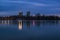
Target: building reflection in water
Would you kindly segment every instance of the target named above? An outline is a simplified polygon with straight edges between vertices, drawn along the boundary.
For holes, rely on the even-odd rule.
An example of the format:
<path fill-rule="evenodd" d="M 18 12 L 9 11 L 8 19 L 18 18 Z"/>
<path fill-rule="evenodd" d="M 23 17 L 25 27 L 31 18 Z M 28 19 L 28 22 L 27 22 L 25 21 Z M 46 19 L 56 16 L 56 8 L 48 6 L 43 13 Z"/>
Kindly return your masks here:
<path fill-rule="evenodd" d="M 40 23 L 41 24 L 39 20 L 36 20 L 36 23 L 35 23 L 37 27 L 40 27 Z"/>
<path fill-rule="evenodd" d="M 39 20 L 31 20 L 33 21 L 28 20 L 24 21 L 22 20 L 18 20 L 18 23 L 16 19 L 16 21 L 12 20 L 0 20 L 0 24 L 8 24 L 6 25 L 11 24 L 17 24 L 18 25 L 18 29 L 21 30 L 22 30 L 23 26 L 23 22 L 24 23 L 27 25 L 24 25 L 24 27 L 30 28 L 30 26 L 34 26 L 39 27 L 42 25 L 44 25 L 48 24 L 49 26 L 52 25 L 57 25 L 60 21 L 56 20 L 55 21 L 53 20 L 45 20 L 39 21 L 41 20 L 37 21 Z"/>
<path fill-rule="evenodd" d="M 17 24 L 17 21 L 11 20 L 0 20 L 0 24 Z"/>
<path fill-rule="evenodd" d="M 30 20 L 27 20 L 26 23 L 27 24 L 27 28 L 30 28 Z"/>
<path fill-rule="evenodd" d="M 35 26 L 35 20 L 32 21 L 33 26 Z"/>
<path fill-rule="evenodd" d="M 8 20 L 1 20 L 1 23 L 4 24 L 10 24 L 10 21 Z"/>
<path fill-rule="evenodd" d="M 2 19 L 1 23 L 3 24 L 4 22 Z"/>
<path fill-rule="evenodd" d="M 22 20 L 18 20 L 18 29 L 21 30 L 22 30 L 23 24 Z"/>

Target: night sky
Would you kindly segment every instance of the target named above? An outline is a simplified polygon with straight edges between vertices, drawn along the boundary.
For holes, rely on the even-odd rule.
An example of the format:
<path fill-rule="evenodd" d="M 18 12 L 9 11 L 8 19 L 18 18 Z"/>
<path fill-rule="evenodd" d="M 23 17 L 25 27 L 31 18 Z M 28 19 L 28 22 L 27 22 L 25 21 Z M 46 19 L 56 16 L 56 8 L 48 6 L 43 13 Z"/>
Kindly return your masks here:
<path fill-rule="evenodd" d="M 31 11 L 31 14 L 35 14 L 39 12 L 41 14 L 46 14 L 44 15 L 51 14 L 55 14 L 59 15 L 60 13 L 60 0 L 0 0 L 0 15 L 17 15 L 19 11 L 23 11 L 24 14 L 26 14 L 26 11 Z"/>

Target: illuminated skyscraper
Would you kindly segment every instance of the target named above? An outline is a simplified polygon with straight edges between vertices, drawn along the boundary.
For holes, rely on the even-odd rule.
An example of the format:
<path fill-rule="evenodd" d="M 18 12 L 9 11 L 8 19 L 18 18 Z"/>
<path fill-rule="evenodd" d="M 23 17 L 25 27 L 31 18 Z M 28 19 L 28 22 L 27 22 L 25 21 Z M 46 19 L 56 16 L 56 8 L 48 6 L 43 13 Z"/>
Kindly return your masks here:
<path fill-rule="evenodd" d="M 19 16 L 23 16 L 23 12 L 21 10 L 19 13 Z"/>
<path fill-rule="evenodd" d="M 26 16 L 30 16 L 30 11 L 27 11 L 27 12 Z"/>

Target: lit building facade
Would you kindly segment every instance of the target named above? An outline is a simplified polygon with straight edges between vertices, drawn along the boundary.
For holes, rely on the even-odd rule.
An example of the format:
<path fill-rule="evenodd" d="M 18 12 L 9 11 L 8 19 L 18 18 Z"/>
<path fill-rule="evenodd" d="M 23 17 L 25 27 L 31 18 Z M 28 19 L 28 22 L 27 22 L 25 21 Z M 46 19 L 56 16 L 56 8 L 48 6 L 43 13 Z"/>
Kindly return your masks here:
<path fill-rule="evenodd" d="M 27 12 L 26 16 L 30 16 L 30 11 L 27 11 Z"/>
<path fill-rule="evenodd" d="M 19 13 L 19 16 L 23 16 L 23 12 L 21 10 Z"/>

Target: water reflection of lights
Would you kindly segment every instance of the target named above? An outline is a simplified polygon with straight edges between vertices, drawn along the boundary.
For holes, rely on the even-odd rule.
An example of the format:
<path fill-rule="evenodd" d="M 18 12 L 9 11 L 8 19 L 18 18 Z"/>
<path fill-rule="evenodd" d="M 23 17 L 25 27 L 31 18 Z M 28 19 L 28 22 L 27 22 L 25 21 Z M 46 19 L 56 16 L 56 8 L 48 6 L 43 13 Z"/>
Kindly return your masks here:
<path fill-rule="evenodd" d="M 2 20 L 2 22 L 0 23 L 5 24 L 9 24 L 11 22 L 8 20 Z"/>
<path fill-rule="evenodd" d="M 18 26 L 19 30 L 22 30 L 22 20 L 19 20 L 18 22 Z"/>
<path fill-rule="evenodd" d="M 4 23 L 7 24 L 7 21 L 5 19 Z"/>
<path fill-rule="evenodd" d="M 4 23 L 3 19 L 2 21 L 2 25 Z"/>
<path fill-rule="evenodd" d="M 10 23 L 9 19 L 8 21 L 8 25 Z"/>
<path fill-rule="evenodd" d="M 33 26 L 35 26 L 35 21 L 33 19 Z"/>

